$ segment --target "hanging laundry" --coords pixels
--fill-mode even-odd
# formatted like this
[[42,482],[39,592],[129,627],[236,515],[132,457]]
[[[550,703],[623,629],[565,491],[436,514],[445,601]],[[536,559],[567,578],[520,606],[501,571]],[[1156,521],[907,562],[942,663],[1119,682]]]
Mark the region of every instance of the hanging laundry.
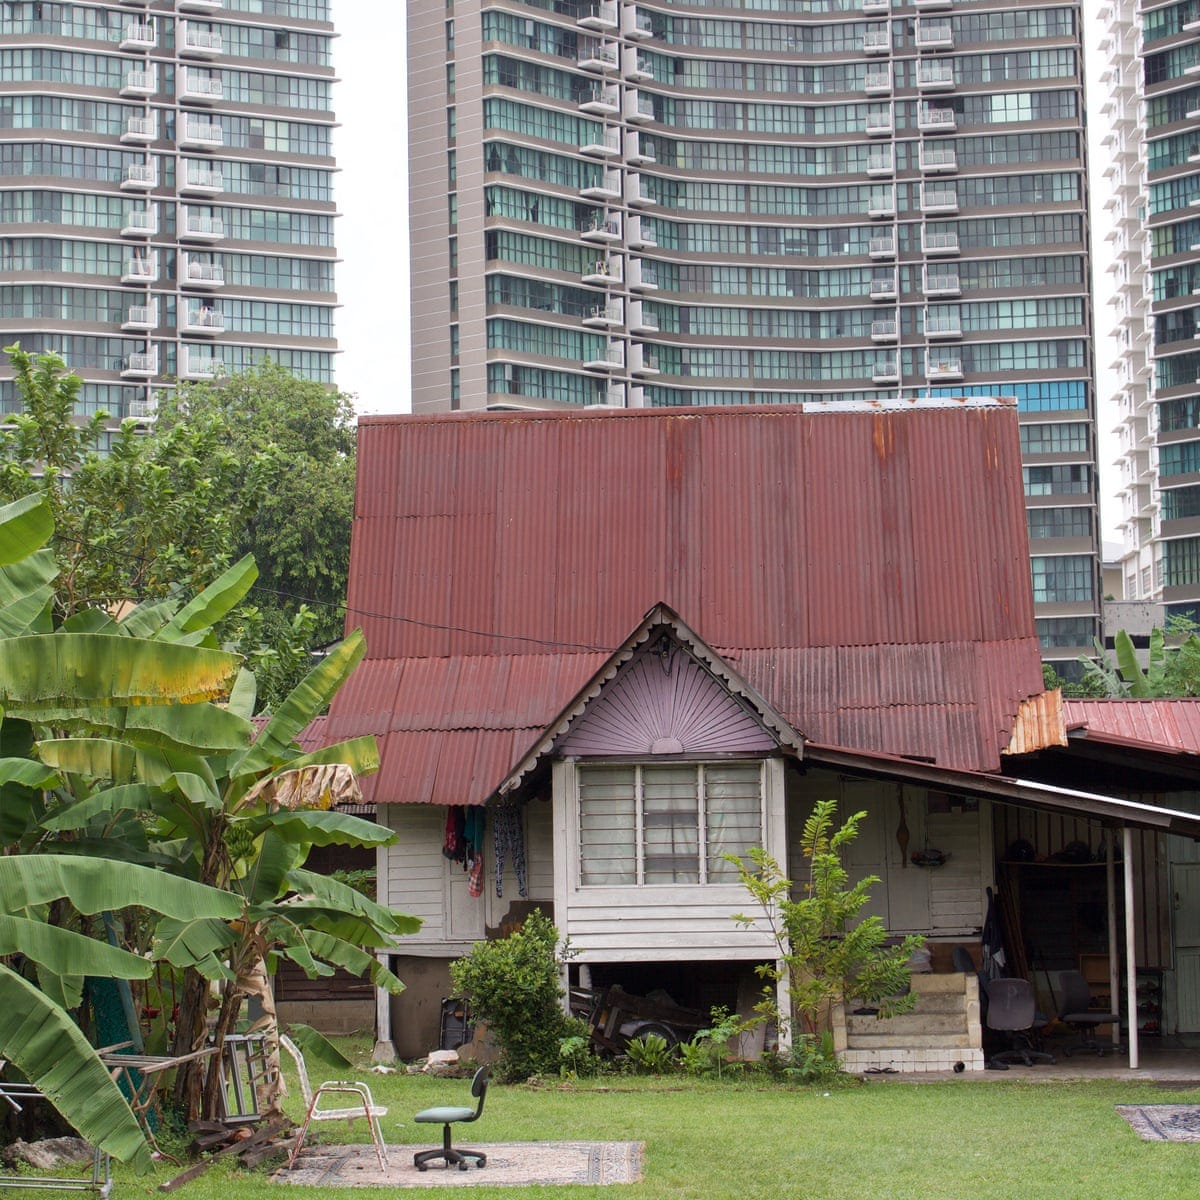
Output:
[[465,864],[466,856],[465,833],[465,812],[462,806],[448,806],[442,855],[450,860]]
[[472,897],[477,898],[481,896],[483,891],[483,883],[484,861],[482,853],[477,853],[469,863],[468,872],[468,894]]
[[505,805],[495,809],[494,840],[496,865],[495,872],[497,897],[502,897],[502,882],[504,859],[509,856],[517,880],[518,894],[521,898],[528,898],[523,827],[520,808],[515,805]]

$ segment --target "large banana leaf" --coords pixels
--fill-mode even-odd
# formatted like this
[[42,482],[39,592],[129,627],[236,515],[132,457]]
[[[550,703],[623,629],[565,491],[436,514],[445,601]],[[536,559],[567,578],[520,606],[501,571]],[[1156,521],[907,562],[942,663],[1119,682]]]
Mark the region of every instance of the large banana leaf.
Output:
[[7,566],[28,558],[48,542],[54,531],[53,515],[48,499],[44,493],[33,493],[0,507],[0,566]]
[[231,926],[220,920],[212,919],[185,921],[164,918],[157,926],[152,954],[157,959],[163,959],[179,970],[193,966],[208,979],[232,979],[234,975],[218,956],[234,943],[236,936]]
[[37,743],[36,750],[43,763],[64,773],[85,775],[98,780],[110,780],[122,784],[131,780],[136,762],[136,753],[132,747],[121,741],[110,739],[82,738],[60,738]]
[[259,572],[252,556],[248,554],[230,567],[182,608],[157,636],[163,641],[175,641],[184,635],[206,630],[221,620],[243,599],[258,578]]
[[249,819],[246,823],[251,829],[274,827],[277,833],[287,841],[318,846],[335,844],[365,847],[374,847],[393,844],[397,840],[394,833],[374,822],[334,811],[298,809],[275,812]]
[[0,703],[11,713],[36,719],[40,710],[111,705],[190,703],[226,697],[242,661],[236,654],[106,634],[58,633],[0,639]]
[[33,631],[39,623],[39,619],[45,612],[55,592],[51,584],[45,584],[26,593],[0,608],[0,637],[15,637]]
[[[367,976],[374,985],[383,988],[392,994],[398,994],[406,988],[402,981],[385,967],[375,956],[366,952],[354,944],[315,930],[304,931],[302,946],[312,957],[341,968],[356,976]],[[299,948],[294,945],[281,950],[285,955],[303,966],[295,951]]]
[[270,905],[287,891],[289,880],[289,874],[303,859],[304,853],[301,848],[284,840],[273,830],[269,830],[261,839],[258,855],[252,861],[245,875],[235,881],[234,885],[249,902]]
[[13,784],[29,788],[43,789],[57,786],[60,780],[57,772],[37,761],[27,758],[0,758],[0,788]]
[[313,668],[285,699],[260,732],[250,749],[231,766],[230,775],[235,779],[266,771],[285,763],[289,764],[294,752],[292,744],[303,729],[323,711],[365,653],[365,641],[360,630],[356,630],[340,643]]
[[142,781],[155,786],[168,787],[176,775],[194,776],[204,781],[205,788],[212,794],[218,794],[217,780],[210,761],[199,754],[159,747],[155,748],[137,748],[137,776]]
[[56,809],[45,817],[39,824],[47,830],[58,832],[86,829],[96,817],[112,817],[124,812],[146,812],[151,810],[154,803],[161,793],[142,784],[124,784],[98,791],[83,799]]
[[301,868],[290,871],[288,882],[295,891],[311,899],[314,908],[322,906],[347,915],[355,915],[375,924],[385,932],[397,936],[415,933],[420,929],[421,919],[396,912],[373,901],[356,890],[330,877]]
[[10,1060],[47,1098],[66,1121],[82,1137],[119,1160],[131,1163],[144,1172],[151,1170],[150,1151],[138,1123],[115,1082],[68,1014],[16,973],[0,963],[0,1056]]
[[58,974],[91,975],[114,978],[141,979],[149,978],[153,970],[153,963],[138,955],[67,929],[49,925],[43,921],[0,913],[0,957],[19,953]]
[[60,899],[68,899],[80,913],[89,914],[136,905],[172,917],[187,919],[203,917],[235,918],[241,911],[237,898],[212,888],[148,868],[114,860],[53,854],[0,856],[0,903],[8,913]]
[[257,697],[257,684],[254,674],[245,668],[239,672],[226,705],[230,711],[249,720],[254,716]]
[[137,638],[154,638],[173,618],[179,606],[177,600],[152,600],[141,603],[124,615],[118,623],[123,634]]
[[120,630],[117,622],[106,612],[97,608],[86,608],[73,613],[64,620],[59,627],[63,632],[92,633],[116,633]]

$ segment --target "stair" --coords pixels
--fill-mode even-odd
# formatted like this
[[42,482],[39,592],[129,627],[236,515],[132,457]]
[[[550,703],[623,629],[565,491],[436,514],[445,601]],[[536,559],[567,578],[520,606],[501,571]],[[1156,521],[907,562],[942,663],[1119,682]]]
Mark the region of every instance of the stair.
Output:
[[961,1062],[965,1071],[984,1070],[977,977],[973,974],[950,973],[946,974],[920,974],[911,976],[911,991],[918,997],[913,1011],[885,1019],[846,1014],[842,1031],[834,1031],[845,1070],[855,1073],[890,1070],[898,1072],[951,1071]]

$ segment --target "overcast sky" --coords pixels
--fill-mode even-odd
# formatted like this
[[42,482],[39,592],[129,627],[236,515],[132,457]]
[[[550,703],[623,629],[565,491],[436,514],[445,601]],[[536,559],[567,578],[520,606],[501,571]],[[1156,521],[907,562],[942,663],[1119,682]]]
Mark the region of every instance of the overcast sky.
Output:
[[[339,126],[335,133],[335,152],[340,172],[336,180],[337,207],[342,216],[337,228],[339,309],[336,330],[341,350],[337,365],[337,386],[356,396],[360,412],[404,412],[409,410],[409,328],[406,157],[406,95],[404,77],[405,7],[368,0],[333,0],[333,22],[340,36],[334,42],[334,63],[339,80],[333,99]],[[1107,182],[1101,174],[1103,121],[1099,112],[1105,90],[1098,77],[1103,65],[1094,49],[1103,31],[1098,20],[1085,21],[1085,38],[1089,41],[1088,80],[1092,161],[1093,253],[1097,256],[1095,286],[1096,363],[1099,376],[1099,456],[1102,486],[1102,518],[1106,540],[1114,540],[1119,511],[1111,495],[1117,476],[1113,462],[1119,446],[1110,429],[1119,414],[1104,398],[1112,390],[1108,367],[1117,352],[1111,334],[1110,284],[1104,266]]]

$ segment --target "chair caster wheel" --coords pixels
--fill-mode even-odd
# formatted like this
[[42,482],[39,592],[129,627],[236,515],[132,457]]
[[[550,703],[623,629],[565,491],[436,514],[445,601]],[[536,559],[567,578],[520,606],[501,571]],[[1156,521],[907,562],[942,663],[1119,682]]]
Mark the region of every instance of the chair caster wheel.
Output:
[[427,1169],[427,1165],[422,1163],[423,1164],[418,1164],[417,1169],[422,1172],[425,1172]]
[[468,1163],[465,1161],[458,1163],[458,1169],[465,1172],[468,1168]]

